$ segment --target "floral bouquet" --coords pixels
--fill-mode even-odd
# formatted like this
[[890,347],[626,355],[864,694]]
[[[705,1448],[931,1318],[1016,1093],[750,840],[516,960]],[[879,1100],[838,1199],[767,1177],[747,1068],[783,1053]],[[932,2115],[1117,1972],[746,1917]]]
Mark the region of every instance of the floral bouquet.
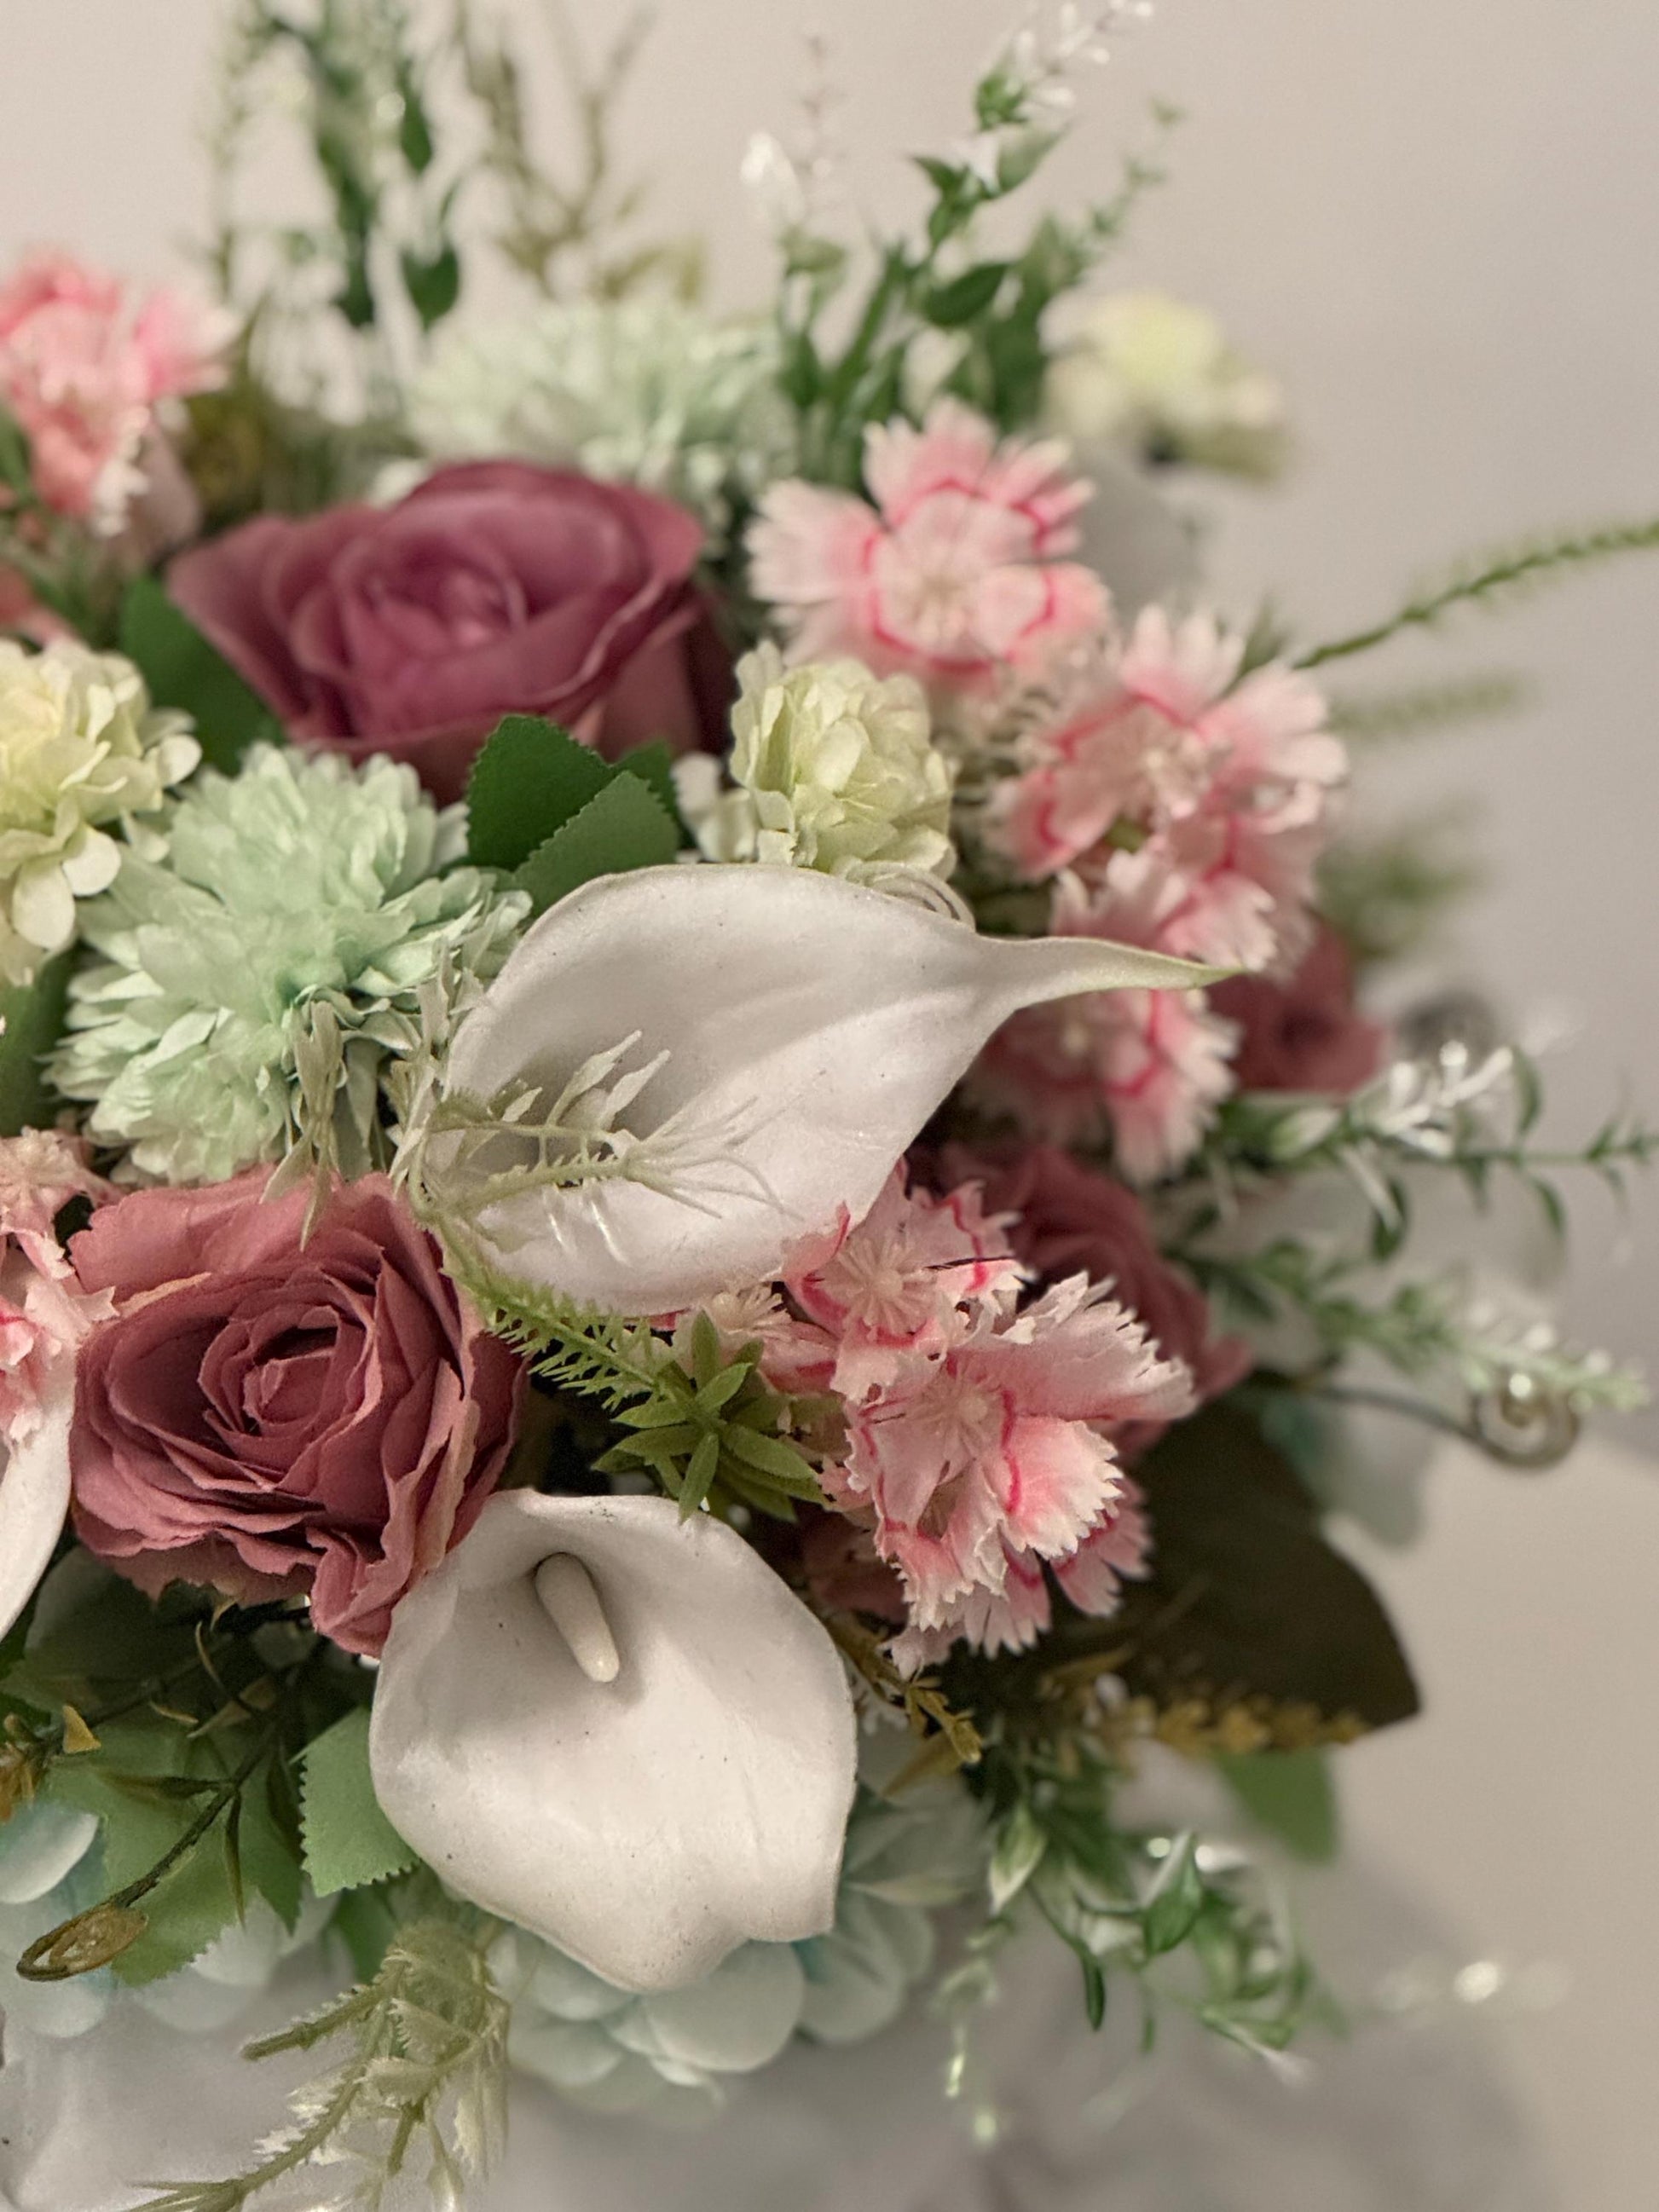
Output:
[[[1478,691],[1328,696],[1323,672],[1528,576],[1659,539],[1652,525],[1558,539],[1472,564],[1362,634],[1323,643],[1205,610],[1185,505],[1203,470],[1267,475],[1286,447],[1278,392],[1197,309],[1144,293],[1081,300],[1158,167],[1143,155],[1097,205],[1018,218],[1121,6],[1021,29],[973,88],[968,135],[920,162],[915,226],[870,244],[838,215],[830,105],[815,91],[796,143],[757,140],[746,169],[779,249],[776,296],[742,321],[693,305],[688,248],[639,240],[605,129],[627,52],[574,82],[588,160],[573,184],[538,166],[513,57],[465,7],[429,37],[394,5],[324,0],[303,20],[242,0],[222,72],[212,308],[45,257],[0,285],[0,1915],[12,2025],[64,2037],[129,2004],[221,2028],[283,1960],[309,1952],[349,1992],[256,2050],[319,2051],[319,2081],[236,2176],[168,2188],[168,2212],[225,2212],[321,2163],[332,2203],[374,2204],[397,2173],[453,2191],[488,2148],[509,2065],[605,2112],[702,2102],[797,2039],[847,2044],[928,2002],[955,2023],[957,2090],[1006,1944],[1058,1942],[1076,1957],[1080,2036],[1126,1986],[1268,2057],[1330,2010],[1248,1838],[1328,1844],[1328,1749],[1415,1711],[1412,1672],[1377,1599],[1322,1526],[1353,1487],[1358,1405],[1532,1465],[1560,1456],[1587,1411],[1640,1395],[1623,1369],[1562,1345],[1517,1268],[1477,1261],[1477,1202],[1513,1185],[1562,1227],[1534,1073],[1477,1001],[1359,1012],[1457,877],[1424,847],[1340,825],[1351,747],[1373,732],[1492,702]],[[331,212],[299,232],[242,217],[236,165],[264,112],[304,118]],[[1213,1765],[1251,1818],[1216,1837],[1146,1816],[1128,1784],[1151,1741]],[[507,326],[451,335],[483,231],[542,297]],[[1581,1154],[1612,1179],[1655,1139],[1613,1121]]]

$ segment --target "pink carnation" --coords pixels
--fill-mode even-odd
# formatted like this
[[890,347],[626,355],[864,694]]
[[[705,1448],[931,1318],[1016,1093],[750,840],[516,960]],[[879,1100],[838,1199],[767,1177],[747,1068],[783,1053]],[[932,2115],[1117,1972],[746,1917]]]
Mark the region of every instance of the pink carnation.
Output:
[[768,492],[749,538],[754,590],[776,611],[800,659],[851,653],[879,672],[908,672],[937,686],[979,686],[1005,667],[1036,664],[1063,642],[1101,630],[1110,614],[1106,588],[1088,568],[1056,558],[1076,547],[1075,517],[1090,494],[1086,483],[1066,473],[1065,449],[1055,442],[998,441],[993,427],[957,400],[937,403],[921,429],[901,422],[866,432],[866,475],[873,502],[796,481]]
[[52,1382],[94,1322],[107,1314],[107,1299],[80,1295],[53,1226],[64,1206],[78,1195],[98,1202],[115,1194],[90,1168],[84,1143],[59,1131],[26,1130],[15,1138],[0,1140],[0,1445],[9,1448],[25,1440],[38,1426]]
[[[1232,1025],[1211,1012],[1202,992],[1123,990],[1088,995],[1018,1013],[992,1040],[978,1066],[978,1086],[994,1100],[1011,1106],[1033,1135],[1066,1145],[1109,1133],[1119,1172],[1133,1183],[1151,1182],[1185,1163],[1201,1141],[1216,1107],[1235,1086],[1229,1060],[1236,1036]],[[1112,895],[1094,901],[1076,878],[1061,881],[1051,926],[1055,935],[1092,935],[1137,945],[1159,945],[1164,918],[1184,887],[1158,870],[1154,855],[1126,855]]]
[[1346,775],[1345,749],[1326,727],[1323,698],[1304,678],[1276,663],[1237,678],[1245,641],[1201,615],[1175,625],[1160,608],[1146,609],[1118,659],[1076,678],[1050,720],[1039,720],[1025,738],[1028,764],[996,794],[990,818],[991,841],[1026,875],[1039,879],[1075,865],[1115,896],[1132,855],[1108,845],[1114,830],[1130,830],[1137,866],[1157,869],[1166,891],[1153,945],[1189,957],[1255,971],[1291,964],[1308,941],[1314,867],[1329,833],[1331,793]]
[[112,1295],[115,1316],[94,1331],[80,1353],[70,1451],[76,1529],[87,1547],[152,1592],[175,1580],[202,1582],[241,1600],[308,1594],[316,1627],[349,1650],[378,1652],[398,1600],[471,1529],[508,1457],[523,1382],[520,1363],[480,1322],[442,1271],[435,1246],[382,1176],[368,1176],[338,1191],[307,1240],[301,1237],[310,1195],[304,1188],[265,1203],[266,1175],[259,1170],[205,1189],[143,1189],[100,1211],[73,1247],[82,1285]]
[[25,263],[0,289],[0,399],[30,439],[33,486],[46,505],[112,532],[145,483],[144,447],[156,428],[156,410],[170,398],[210,388],[222,378],[223,319],[167,290],[157,290],[134,309],[120,281],[62,255],[41,255]]
[[[1199,1404],[1227,1392],[1250,1370],[1253,1354],[1243,1338],[1214,1335],[1211,1306],[1198,1285],[1158,1249],[1146,1206],[1133,1189],[1054,1146],[1037,1146],[985,1156],[964,1146],[948,1146],[941,1164],[948,1175],[981,1178],[989,1203],[1006,1211],[1013,1247],[1040,1283],[1053,1284],[1081,1272],[1109,1291],[1140,1323],[1162,1355],[1188,1368]],[[1164,1429],[1161,1422],[1118,1434],[1119,1449],[1130,1457],[1148,1448]]]
[[1107,1428],[1128,1420],[1175,1416],[1191,1408],[1191,1384],[1184,1367],[1161,1360],[1132,1317],[1078,1276],[1014,1316],[981,1312],[948,1347],[901,1354],[880,1389],[849,1410],[847,1460],[825,1475],[826,1487],[848,1511],[872,1516],[875,1550],[900,1571],[919,1644],[901,1647],[913,1661],[930,1638],[968,1635],[989,1648],[1030,1642],[1039,1629],[1037,1590],[1045,1565],[1069,1562],[1088,1539],[1115,1522],[1123,1509],[1124,1480]]

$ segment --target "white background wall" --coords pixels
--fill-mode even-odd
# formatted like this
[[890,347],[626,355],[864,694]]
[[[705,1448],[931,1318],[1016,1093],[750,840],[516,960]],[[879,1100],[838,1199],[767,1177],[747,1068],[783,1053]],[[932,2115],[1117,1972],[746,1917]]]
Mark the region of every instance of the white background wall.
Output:
[[[1314,636],[1363,623],[1443,558],[1545,526],[1659,513],[1659,8],[1632,0],[1164,0],[1155,22],[1124,43],[1055,181],[1103,187],[1158,92],[1186,109],[1171,187],[1145,205],[1116,273],[1205,299],[1290,385],[1300,433],[1300,465],[1281,491],[1231,503],[1214,551],[1222,598],[1248,609],[1267,586]],[[1521,1497],[1498,1479],[1449,1469],[1426,1552],[1387,1571],[1437,1703],[1438,1720],[1354,1755],[1360,1825],[1512,1956],[1558,1955],[1577,1978],[1575,1997],[1522,2038],[1529,2086],[1569,2180],[1569,2212],[1626,2212],[1650,2196],[1656,2131],[1648,2105],[1659,1958],[1653,1914],[1628,1918],[1652,1829],[1653,1573],[1659,1503],[1636,1464],[1603,1458]],[[1533,686],[1522,717],[1400,754],[1382,779],[1388,804],[1437,808],[1462,793],[1477,798],[1490,881],[1445,967],[1486,978],[1520,1021],[1565,1020],[1573,1036],[1551,1072],[1558,1129],[1582,1133],[1623,1095],[1659,1109],[1659,557],[1586,577],[1493,624],[1469,617],[1454,635],[1463,653],[1403,654],[1376,678],[1473,665],[1513,668]],[[665,220],[712,229],[721,293],[738,301],[765,276],[734,173],[749,131],[787,123],[808,26],[831,30],[859,189],[878,208],[906,186],[894,149],[939,144],[957,130],[965,85],[1007,14],[1000,0],[669,0],[629,114],[629,144],[659,170]],[[0,0],[0,255],[56,239],[118,265],[161,273],[201,219],[192,124],[216,0]],[[1659,1364],[1659,1194],[1649,1190],[1627,1226],[1588,1191],[1571,1298],[1577,1328]],[[583,21],[616,20],[619,0],[583,0]],[[505,0],[532,41],[538,0]]]

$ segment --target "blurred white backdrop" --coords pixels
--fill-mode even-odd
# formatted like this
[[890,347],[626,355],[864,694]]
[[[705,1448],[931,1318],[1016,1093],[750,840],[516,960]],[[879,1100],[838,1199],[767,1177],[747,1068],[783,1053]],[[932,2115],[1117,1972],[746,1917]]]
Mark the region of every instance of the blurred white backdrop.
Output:
[[[1348,629],[1389,609],[1403,586],[1452,556],[1546,527],[1659,513],[1659,9],[1628,0],[1165,0],[1089,93],[1086,122],[1054,168],[1054,190],[1108,188],[1158,94],[1184,109],[1169,187],[1145,201],[1109,281],[1155,283],[1215,307],[1244,349],[1285,376],[1299,435],[1297,467],[1277,491],[1228,499],[1210,553],[1219,603],[1249,611],[1268,590],[1310,638]],[[1656,2043],[1659,1934],[1646,1865],[1659,1669],[1650,1627],[1659,1491],[1636,1462],[1594,1453],[1582,1468],[1526,1491],[1459,1462],[1448,1466],[1424,1553],[1383,1566],[1438,1710],[1438,1726],[1405,1731],[1353,1754],[1355,1822],[1501,1950],[1564,1960],[1576,1990],[1553,2016],[1517,2030],[1517,2049],[1577,2212],[1626,2212],[1650,2196],[1656,2130],[1644,2084]],[[1400,749],[1371,773],[1377,805],[1436,813],[1471,795],[1487,877],[1438,970],[1487,981],[1517,1024],[1560,1037],[1549,1072],[1556,1131],[1586,1134],[1610,1102],[1659,1100],[1659,556],[1602,570],[1363,672],[1378,680],[1501,667],[1528,686],[1519,717]],[[1016,0],[666,0],[623,118],[626,150],[657,174],[661,227],[710,231],[717,295],[737,304],[763,287],[767,263],[736,173],[750,131],[790,125],[809,28],[828,32],[854,195],[877,216],[908,189],[896,149],[939,145],[958,131],[966,88]],[[0,257],[56,240],[136,273],[164,274],[205,226],[196,125],[219,0],[1,0]],[[1648,1189],[1626,1218],[1587,1189],[1568,1307],[1575,1329],[1659,1365],[1659,1190]],[[538,0],[499,0],[531,52],[549,61]],[[550,149],[566,129],[548,68],[537,101]],[[615,24],[622,0],[578,0],[580,21]],[[1630,1431],[1659,1445],[1659,1415]]]

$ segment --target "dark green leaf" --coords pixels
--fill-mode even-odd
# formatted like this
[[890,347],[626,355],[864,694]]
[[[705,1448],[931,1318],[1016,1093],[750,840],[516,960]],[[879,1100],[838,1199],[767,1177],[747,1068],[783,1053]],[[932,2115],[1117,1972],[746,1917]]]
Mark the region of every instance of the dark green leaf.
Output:
[[1376,1728],[1408,1717],[1419,1709],[1417,1691],[1393,1628],[1367,1581],[1322,1536],[1313,1501],[1290,1465],[1242,1412],[1218,1405],[1173,1428],[1136,1470],[1148,1498],[1154,1537],[1152,1577],[1135,1589],[1111,1627],[1130,1652],[1121,1671],[1131,1689],[1163,1705],[1199,1696],[1221,1705],[1249,1699],[1268,1707],[1310,1710],[1327,1724],[1353,1720]]
[[447,240],[432,256],[423,257],[406,249],[399,256],[404,289],[425,331],[431,330],[453,310],[459,298],[462,274],[460,259],[453,244]]
[[1142,1914],[1141,1923],[1144,1945],[1148,1957],[1161,1956],[1183,1945],[1195,1927],[1206,1899],[1203,1881],[1198,1869],[1193,1839],[1188,1836],[1177,1845]]
[[55,1104],[43,1074],[42,1060],[62,1036],[70,965],[70,957],[62,956],[43,966],[30,986],[0,989],[0,1136],[15,1136],[22,1127],[50,1126],[55,1116]]
[[659,739],[636,747],[622,755],[615,766],[642,780],[672,819],[679,824],[678,794],[672,771],[674,755],[667,741]]
[[613,768],[556,725],[534,716],[517,715],[504,718],[488,739],[473,768],[467,792],[469,857],[475,864],[509,872],[521,867],[538,848],[569,821],[613,779]]
[[1000,261],[977,264],[951,281],[933,287],[921,302],[921,311],[928,321],[939,328],[955,329],[975,320],[989,308],[1006,274],[1008,263]]
[[1339,1838],[1338,1806],[1327,1755],[1312,1749],[1218,1758],[1217,1764],[1221,1774],[1251,1817],[1298,1856],[1313,1863],[1326,1863],[1335,1856]]
[[417,1857],[388,1821],[374,1793],[368,1763],[369,1714],[358,1708],[310,1744],[303,1753],[302,1833],[305,1869],[314,1889],[321,1897],[371,1884],[411,1869]]
[[567,823],[540,844],[514,877],[515,884],[531,893],[535,914],[542,913],[586,882],[605,876],[672,862],[679,848],[678,828],[640,778],[618,774]]
[[30,443],[27,434],[10,411],[0,406],[0,479],[15,495],[27,498],[32,491],[32,462]]
[[1098,1962],[1092,1958],[1083,1956],[1079,1961],[1084,1980],[1086,2012],[1091,2030],[1098,2031],[1103,2024],[1107,2002],[1107,1987],[1105,1975]]
[[364,1984],[373,1979],[382,1966],[386,1950],[403,1923],[385,1887],[366,1887],[344,1893],[337,1908],[334,1925],[345,1944],[357,1979]]
[[242,1875],[248,1887],[264,1898],[290,1931],[296,1925],[303,1898],[303,1881],[297,1812],[291,1781],[282,1765],[276,1763],[253,1778],[242,1795],[240,1808],[239,1837]]
[[178,708],[192,715],[205,761],[226,773],[234,773],[248,747],[256,741],[283,742],[283,732],[270,708],[171,599],[157,579],[144,574],[130,585],[121,609],[119,648],[139,666],[155,704]]

